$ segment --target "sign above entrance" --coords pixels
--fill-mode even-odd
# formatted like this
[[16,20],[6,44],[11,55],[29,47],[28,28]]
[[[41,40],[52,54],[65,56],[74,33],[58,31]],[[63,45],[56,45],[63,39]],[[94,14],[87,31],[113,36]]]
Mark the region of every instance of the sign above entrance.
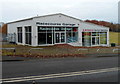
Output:
[[[47,28],[39,27],[39,30],[53,30],[52,28]],[[54,30],[63,31],[65,31],[65,28],[60,28],[62,27],[58,28],[56,27]],[[71,28],[66,28],[66,30],[74,30]]]
[[76,24],[64,23],[48,23],[40,22],[36,22],[37,25],[49,25],[62,26],[75,26]]

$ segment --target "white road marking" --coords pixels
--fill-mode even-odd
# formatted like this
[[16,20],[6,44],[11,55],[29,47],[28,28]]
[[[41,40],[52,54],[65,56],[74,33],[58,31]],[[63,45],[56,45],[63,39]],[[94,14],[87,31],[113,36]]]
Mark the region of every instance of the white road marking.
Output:
[[91,74],[100,73],[107,72],[116,71],[120,70],[120,67],[117,67],[113,68],[102,69],[92,70],[86,71],[72,72],[66,73],[52,74],[47,75],[33,76],[24,77],[12,78],[0,79],[0,81],[1,79],[3,83],[8,82],[19,82],[24,81],[37,80],[44,79],[57,78],[64,77],[73,76],[82,75]]

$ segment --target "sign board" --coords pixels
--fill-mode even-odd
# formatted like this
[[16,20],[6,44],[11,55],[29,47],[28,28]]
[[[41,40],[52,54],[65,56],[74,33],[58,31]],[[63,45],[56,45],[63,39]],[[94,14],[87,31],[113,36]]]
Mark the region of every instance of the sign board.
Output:
[[49,25],[62,26],[75,26],[77,24],[65,23],[48,23],[40,22],[36,22],[37,25]]
[[[42,31],[47,30],[50,31],[48,30],[53,30],[53,28],[47,28],[39,27],[39,30],[44,30]],[[65,28],[58,27],[58,29],[56,26],[55,30],[62,31],[64,31],[65,29]],[[72,30],[72,28],[66,28],[67,31],[68,30]]]
[[105,29],[84,29],[81,31],[86,32],[107,32],[109,30]]

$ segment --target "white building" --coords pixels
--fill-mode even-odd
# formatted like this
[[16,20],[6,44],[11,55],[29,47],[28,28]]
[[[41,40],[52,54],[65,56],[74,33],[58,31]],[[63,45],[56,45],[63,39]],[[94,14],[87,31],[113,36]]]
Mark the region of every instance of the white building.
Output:
[[25,45],[38,46],[47,45],[64,44],[69,44],[75,46],[109,46],[109,28],[101,26],[100,26],[90,23],[85,22],[70,16],[65,15],[60,13],[56,14],[54,14],[42,16],[38,16],[26,19],[21,20],[8,23],[8,35],[9,41],[14,41],[18,44]]

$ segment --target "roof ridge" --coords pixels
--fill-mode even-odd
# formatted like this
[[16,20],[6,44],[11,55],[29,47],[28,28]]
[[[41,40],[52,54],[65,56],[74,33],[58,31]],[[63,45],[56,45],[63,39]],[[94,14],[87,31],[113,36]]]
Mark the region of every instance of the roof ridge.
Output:
[[68,17],[71,18],[81,21],[83,21],[79,19],[71,16],[65,15],[67,14],[60,13],[56,13],[54,14],[50,14],[46,15],[36,16],[29,18],[19,20],[11,22],[6,23],[8,24],[18,22],[28,20],[32,20],[30,19],[37,18],[44,17],[56,15],[63,15]]

